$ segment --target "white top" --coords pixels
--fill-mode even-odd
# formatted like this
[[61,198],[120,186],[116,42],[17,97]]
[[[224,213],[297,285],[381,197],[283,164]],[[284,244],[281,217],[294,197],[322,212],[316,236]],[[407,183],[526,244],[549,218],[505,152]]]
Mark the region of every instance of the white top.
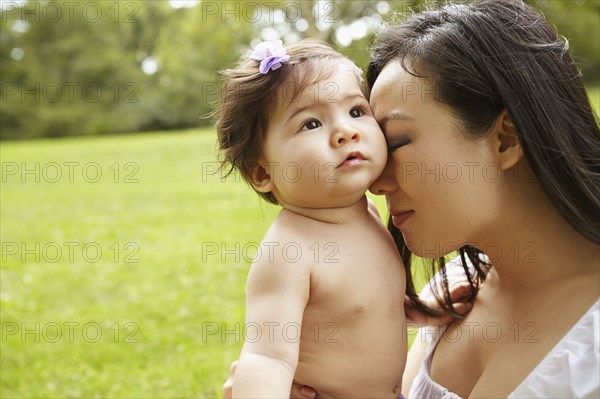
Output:
[[[598,300],[579,320],[507,398],[600,398],[600,300]],[[440,338],[443,333],[443,329],[434,334],[424,334],[430,339],[428,345],[425,358],[418,374],[414,380],[408,398],[449,399],[461,399],[458,395],[432,380],[430,374],[430,366],[434,351]],[[448,279],[450,283],[454,280],[449,272]]]

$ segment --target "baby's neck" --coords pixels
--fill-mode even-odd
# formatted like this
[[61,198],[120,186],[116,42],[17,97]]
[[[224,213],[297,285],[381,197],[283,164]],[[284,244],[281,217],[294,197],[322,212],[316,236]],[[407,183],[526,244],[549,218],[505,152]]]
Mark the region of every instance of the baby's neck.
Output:
[[331,208],[308,208],[287,204],[281,204],[284,210],[298,214],[311,219],[325,223],[336,224],[348,224],[366,220],[369,216],[368,202],[365,194],[359,200],[354,203],[347,206]]

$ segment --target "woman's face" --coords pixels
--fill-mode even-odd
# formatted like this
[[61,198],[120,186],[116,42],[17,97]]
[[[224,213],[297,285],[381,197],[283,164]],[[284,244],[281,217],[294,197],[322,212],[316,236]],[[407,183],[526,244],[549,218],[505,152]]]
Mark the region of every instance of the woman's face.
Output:
[[495,158],[495,144],[492,135],[476,140],[465,137],[461,132],[460,121],[454,116],[449,107],[436,101],[434,86],[429,80],[412,76],[403,69],[399,62],[393,60],[383,70],[377,79],[371,93],[371,108],[385,135],[389,151],[388,161],[382,176],[369,187],[374,194],[385,195],[393,222],[401,231],[411,251],[421,257],[432,258],[447,254],[466,244],[481,247],[497,220],[504,210],[500,200],[501,172]]

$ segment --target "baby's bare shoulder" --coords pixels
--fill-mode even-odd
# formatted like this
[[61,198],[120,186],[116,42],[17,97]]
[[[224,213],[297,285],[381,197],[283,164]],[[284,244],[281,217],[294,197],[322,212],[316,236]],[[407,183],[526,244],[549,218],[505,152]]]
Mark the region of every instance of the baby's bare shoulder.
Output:
[[273,222],[265,234],[257,250],[257,254],[254,264],[259,260],[263,261],[267,258],[269,266],[276,265],[283,265],[292,266],[297,269],[299,266],[310,267],[314,263],[312,260],[315,247],[315,242],[322,242],[327,236],[326,226],[316,226],[314,222],[307,218],[299,215],[287,215],[282,218],[280,214]]

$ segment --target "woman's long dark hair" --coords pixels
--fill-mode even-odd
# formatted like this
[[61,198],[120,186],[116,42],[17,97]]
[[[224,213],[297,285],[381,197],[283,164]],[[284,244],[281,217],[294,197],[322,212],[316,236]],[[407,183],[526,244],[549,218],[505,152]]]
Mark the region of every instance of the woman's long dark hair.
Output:
[[[593,242],[600,243],[600,131],[581,79],[581,75],[569,53],[568,40],[560,38],[540,13],[520,0],[476,0],[467,5],[451,4],[410,16],[399,24],[387,28],[376,36],[367,73],[369,89],[388,62],[397,59],[410,74],[431,79],[436,91],[436,100],[449,105],[462,124],[463,134],[472,137],[484,136],[491,127],[501,111],[506,109],[517,129],[526,160],[546,194],[565,219],[582,235]],[[470,284],[472,296],[476,296],[478,284],[484,280],[490,266],[477,248],[467,246],[458,250]],[[407,271],[407,294],[415,307],[426,313],[435,314],[420,302],[414,288],[410,267],[412,256],[399,230],[388,222],[389,229],[395,239]],[[433,260],[433,271],[439,269],[443,280],[443,293],[436,296],[444,309],[453,314],[445,273],[444,258]],[[475,273],[473,280],[466,267],[467,259],[474,265]]]

